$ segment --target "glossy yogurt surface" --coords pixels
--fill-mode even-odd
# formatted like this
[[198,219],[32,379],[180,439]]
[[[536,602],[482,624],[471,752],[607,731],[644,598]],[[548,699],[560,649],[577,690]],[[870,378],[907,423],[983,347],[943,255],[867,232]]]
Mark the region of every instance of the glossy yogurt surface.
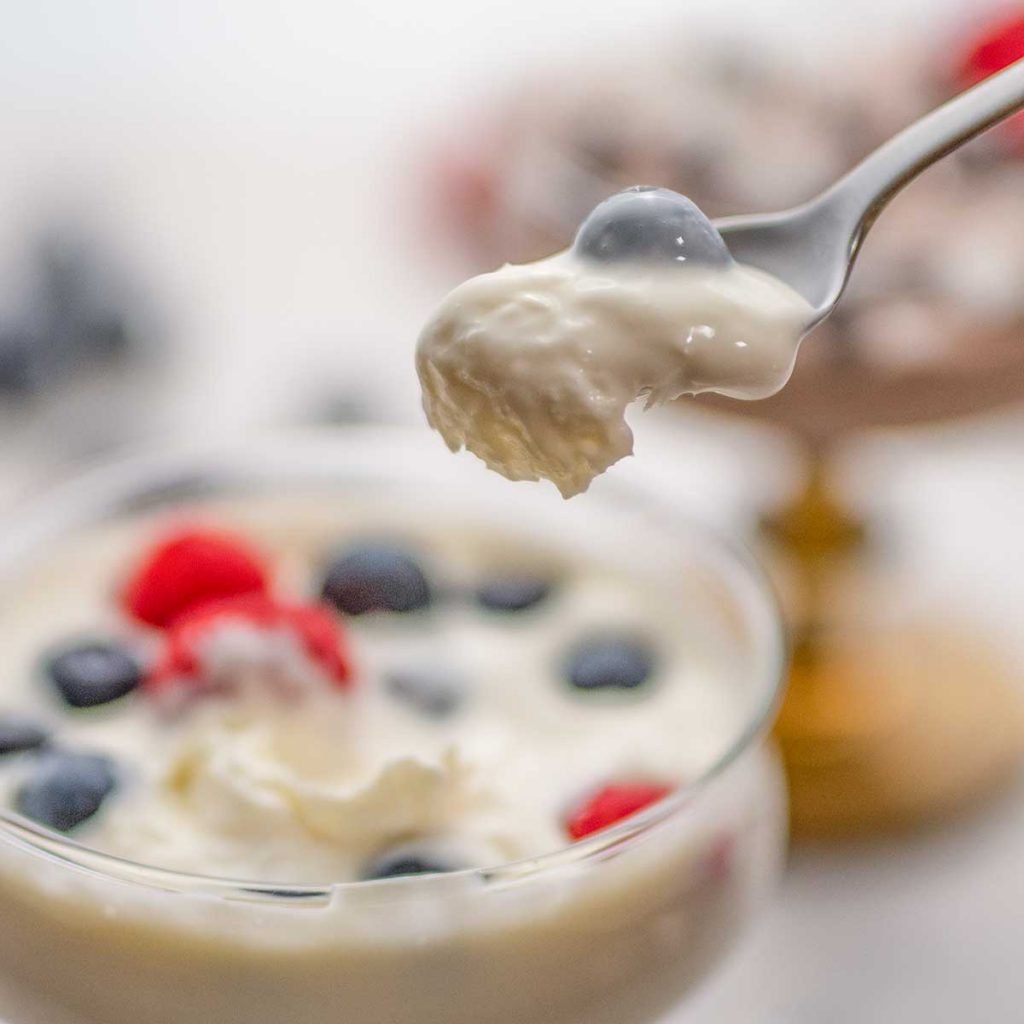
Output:
[[642,397],[648,408],[679,397],[711,391],[734,398],[761,399],[780,391],[792,373],[800,342],[815,317],[809,304],[785,283],[762,271],[731,261],[718,265],[592,260],[570,250],[539,262],[505,268],[467,280],[449,295],[421,333],[416,359],[427,419],[454,452],[466,447],[499,473],[513,480],[551,480],[566,498],[586,490],[593,478],[633,451],[633,434],[624,417],[629,404]]

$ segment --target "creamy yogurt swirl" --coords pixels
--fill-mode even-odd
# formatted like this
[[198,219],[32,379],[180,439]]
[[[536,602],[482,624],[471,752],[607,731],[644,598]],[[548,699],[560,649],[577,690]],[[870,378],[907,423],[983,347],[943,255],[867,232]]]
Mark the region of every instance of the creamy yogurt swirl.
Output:
[[586,490],[593,478],[633,451],[633,434],[625,419],[626,407],[642,396],[648,408],[685,395],[711,391],[741,399],[765,398],[782,388],[792,372],[800,340],[812,316],[808,303],[784,283],[761,271],[734,263],[725,267],[637,267],[586,262],[567,252],[533,264],[512,266],[471,279],[454,290],[422,332],[416,359],[427,419],[454,452],[466,447],[492,468],[512,480],[550,479],[566,498]]

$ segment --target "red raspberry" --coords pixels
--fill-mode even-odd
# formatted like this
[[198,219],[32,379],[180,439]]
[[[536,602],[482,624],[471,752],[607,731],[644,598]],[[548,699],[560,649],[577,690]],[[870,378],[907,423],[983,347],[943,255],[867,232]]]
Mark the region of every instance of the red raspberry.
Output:
[[437,215],[442,227],[449,230],[454,226],[459,234],[458,242],[476,241],[484,225],[494,220],[499,199],[499,185],[494,167],[495,139],[475,138],[471,147],[459,142],[449,144],[440,154],[434,165],[433,172],[439,208]]
[[663,784],[647,782],[611,783],[593,794],[567,817],[565,827],[570,838],[577,840],[607,827],[630,816],[663,798],[672,792],[672,787]]
[[1018,11],[1008,16],[1003,15],[995,21],[988,23],[969,45],[957,65],[957,78],[965,86],[975,84],[1024,57],[1024,13]]
[[306,654],[335,684],[344,687],[349,683],[351,674],[344,634],[335,616],[325,606],[282,602],[264,594],[251,593],[202,604],[181,615],[168,630],[163,651],[144,682],[147,691],[156,692],[175,680],[193,680],[199,683],[203,668],[201,661],[202,645],[214,630],[227,624],[241,622],[258,630],[290,630],[299,639]]
[[253,593],[203,603],[179,616],[167,631],[162,653],[151,669],[145,681],[145,687],[154,690],[172,679],[197,676],[201,671],[199,647],[204,638],[214,629],[226,623],[240,621],[259,628],[269,629],[277,622],[277,609],[274,600],[265,594]]
[[329,608],[320,604],[298,604],[284,607],[284,613],[288,621],[302,640],[307,653],[327,674],[337,684],[346,684],[350,681],[351,669],[344,637],[336,614]]
[[173,531],[154,546],[129,578],[122,592],[121,603],[127,613],[140,621],[165,629],[180,615],[206,602],[245,594],[266,592],[268,573],[261,560],[245,541],[226,532],[190,527]]
[[[1019,9],[1010,15],[1004,14],[995,20],[987,23],[961,54],[954,67],[955,80],[962,89],[972,86],[1024,57],[1024,13]],[[996,127],[995,134],[1005,147],[1018,154],[1024,154],[1024,114],[1018,114]]]

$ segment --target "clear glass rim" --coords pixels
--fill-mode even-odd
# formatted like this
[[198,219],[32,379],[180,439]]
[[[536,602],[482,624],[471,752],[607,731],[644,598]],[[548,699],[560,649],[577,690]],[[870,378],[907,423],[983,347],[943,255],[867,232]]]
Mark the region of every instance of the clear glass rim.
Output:
[[[610,851],[623,848],[669,819],[683,814],[699,794],[734,764],[768,732],[781,697],[789,654],[776,596],[761,567],[745,547],[704,524],[693,521],[657,494],[633,480],[606,488],[607,497],[643,501],[645,511],[662,523],[702,539],[702,554],[714,553],[715,568],[733,595],[740,598],[760,653],[756,661],[764,675],[761,700],[733,741],[707,770],[652,806],[601,832],[540,856],[486,868],[471,868],[444,874],[321,884],[278,883],[199,874],[158,867],[101,852],[0,808],[0,839],[75,869],[152,888],[209,895],[236,900],[322,906],[348,891],[373,889],[411,892],[460,878],[475,877],[491,886],[517,884],[571,865],[595,860]],[[179,445],[142,448],[104,459],[77,471],[72,478],[51,485],[5,511],[0,542],[0,568],[8,567],[47,539],[90,522],[90,512],[111,514],[130,508],[132,500],[173,490],[173,481],[202,480],[204,472],[222,475],[229,459],[247,459],[277,450],[278,456],[315,453],[321,464],[331,454],[344,467],[345,453],[391,445],[422,445],[422,432],[403,427],[373,425],[302,431],[276,431],[240,442],[217,445]],[[323,481],[337,480],[343,471],[321,470]]]

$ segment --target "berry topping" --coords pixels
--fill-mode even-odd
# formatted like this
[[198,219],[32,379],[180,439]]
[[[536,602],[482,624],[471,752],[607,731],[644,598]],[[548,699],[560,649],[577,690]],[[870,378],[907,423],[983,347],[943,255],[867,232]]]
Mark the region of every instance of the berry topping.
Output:
[[332,610],[324,605],[311,603],[282,606],[282,613],[288,626],[295,631],[308,655],[334,681],[340,684],[349,682],[351,675],[351,670],[346,642],[341,626]]
[[146,690],[154,692],[173,682],[210,683],[209,675],[217,674],[221,683],[234,669],[260,667],[276,671],[285,678],[300,673],[302,667],[281,662],[281,644],[273,642],[283,636],[293,641],[308,661],[331,681],[340,685],[347,683],[351,674],[344,634],[333,613],[326,606],[284,602],[263,594],[252,593],[204,604],[179,617],[167,633],[163,653],[145,680]]
[[581,690],[615,689],[633,689],[641,686],[648,680],[654,670],[655,659],[648,646],[636,640],[619,637],[597,637],[583,642],[573,651],[568,660],[566,672],[571,685]]
[[243,540],[225,532],[203,529],[185,528],[167,535],[153,547],[129,579],[122,594],[122,605],[130,615],[145,623],[162,628],[169,626],[179,615],[203,603],[244,594],[265,592],[267,585],[267,572],[260,559]]
[[514,612],[526,610],[544,601],[551,594],[552,586],[550,582],[541,578],[524,575],[509,575],[488,580],[478,588],[476,594],[479,604],[485,608],[496,611]]
[[359,877],[365,881],[406,876],[446,873],[457,869],[448,862],[433,851],[424,850],[412,845],[406,845],[380,854],[367,864]]
[[727,266],[733,262],[728,248],[714,225],[690,199],[668,189],[640,186],[620,192],[603,201],[587,216],[576,237],[573,248],[575,253],[588,260],[604,262],[634,262],[685,265]]
[[[987,23],[961,54],[956,62],[954,72],[957,85],[964,88],[974,85],[1024,57],[1024,14],[1018,11],[1008,15],[1004,13],[994,20]],[[995,137],[1014,152],[1024,152],[1024,115],[1017,114],[995,128]]]
[[454,229],[461,235],[472,235],[480,230],[480,225],[493,216],[501,200],[500,191],[487,147],[495,145],[489,140],[475,140],[471,148],[464,145],[450,146],[442,152],[434,170],[441,207],[440,227],[446,230]]
[[464,687],[455,674],[443,668],[417,668],[398,669],[387,676],[386,685],[391,694],[429,717],[442,718],[454,712],[464,698]]
[[963,85],[973,85],[1024,57],[1024,13],[1015,12],[1009,15],[1003,14],[994,21],[988,23],[971,42],[958,63],[957,76]]
[[564,828],[571,839],[577,840],[610,826],[632,815],[665,797],[672,791],[672,787],[662,784],[650,782],[632,782],[607,785],[591,795],[567,816]]
[[322,597],[344,614],[357,615],[377,611],[407,612],[427,607],[431,600],[431,590],[423,571],[411,555],[402,549],[387,544],[360,544],[350,549],[333,561],[328,569],[322,588]]
[[4,325],[0,327],[0,394],[20,397],[32,395],[45,383],[47,364],[44,351],[45,347],[37,335]]
[[67,648],[50,658],[46,665],[46,672],[66,703],[73,707],[82,708],[105,704],[131,693],[141,682],[142,672],[138,662],[125,649],[110,643],[90,643]]
[[59,752],[54,752],[42,756],[35,767],[34,772],[18,790],[15,799],[16,808],[23,816],[62,832],[66,832],[95,814],[108,794],[115,788],[116,780],[112,764],[108,758],[96,755]]
[[15,715],[6,715],[0,718],[0,756],[22,752],[36,749],[44,745],[48,739],[48,732],[44,727],[30,719]]

